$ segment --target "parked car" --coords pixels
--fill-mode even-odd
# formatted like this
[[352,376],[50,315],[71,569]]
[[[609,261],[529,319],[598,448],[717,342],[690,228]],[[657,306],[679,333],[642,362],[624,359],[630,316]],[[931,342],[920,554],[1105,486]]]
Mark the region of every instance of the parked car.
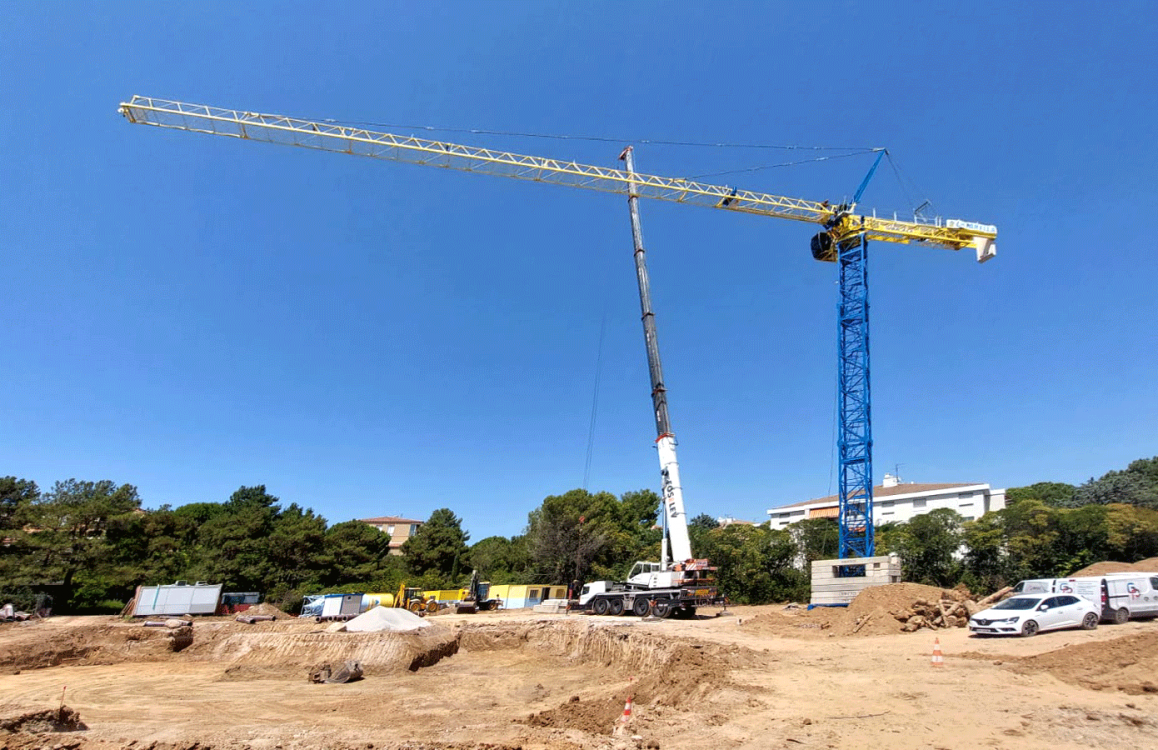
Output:
[[1018,635],[1029,637],[1043,631],[1079,627],[1085,629],[1095,629],[1100,619],[1099,607],[1089,601],[1078,596],[1066,594],[1034,594],[1015,596],[1005,600],[990,608],[974,614],[968,621],[970,632],[979,635]]

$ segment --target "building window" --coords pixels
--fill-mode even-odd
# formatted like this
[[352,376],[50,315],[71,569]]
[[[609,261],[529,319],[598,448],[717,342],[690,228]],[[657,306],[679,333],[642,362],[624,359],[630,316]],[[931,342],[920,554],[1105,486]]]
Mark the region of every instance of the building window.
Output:
[[925,508],[927,503],[926,499],[913,499],[913,508]]
[[410,536],[414,536],[416,533],[418,528],[418,524],[411,524],[410,527]]
[[964,521],[973,521],[975,517],[971,516],[965,516],[964,519]]
[[389,536],[393,537],[395,531],[395,527],[394,525],[390,525],[386,527],[386,532]]
[[973,503],[971,502],[964,502],[966,503],[961,503],[959,507],[964,508],[969,508],[973,507]]

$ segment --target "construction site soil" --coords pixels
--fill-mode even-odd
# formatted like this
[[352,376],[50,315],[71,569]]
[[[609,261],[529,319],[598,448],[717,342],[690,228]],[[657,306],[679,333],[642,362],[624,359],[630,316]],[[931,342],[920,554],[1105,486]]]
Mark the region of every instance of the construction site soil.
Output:
[[[1021,638],[974,638],[963,627],[902,633],[889,612],[944,595],[940,589],[902,584],[867,590],[847,610],[736,606],[723,616],[709,610],[693,621],[536,614],[526,611],[442,615],[418,632],[330,633],[325,624],[285,617],[249,625],[226,618],[196,618],[191,643],[179,648],[170,630],[110,617],[66,617],[0,625],[0,748],[177,750],[309,748],[423,750],[598,748],[607,750],[812,747],[875,750],[993,748],[1085,748],[1158,747],[1158,621],[1141,621]],[[309,684],[307,674],[322,663],[337,664],[359,660],[365,678],[344,684]],[[944,655],[944,667],[931,665],[935,637]],[[623,721],[627,699],[632,698],[631,717]]]
[[1130,573],[1134,572],[1147,573],[1158,571],[1158,557],[1143,560],[1133,564],[1110,561],[1095,563],[1071,573],[1069,577],[1095,576],[1102,576],[1115,573]]

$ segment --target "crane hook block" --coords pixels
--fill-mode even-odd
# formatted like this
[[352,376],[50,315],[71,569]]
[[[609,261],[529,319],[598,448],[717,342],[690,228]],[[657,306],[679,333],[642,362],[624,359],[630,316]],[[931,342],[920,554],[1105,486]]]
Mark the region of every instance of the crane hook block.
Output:
[[837,253],[834,240],[828,232],[819,232],[811,239],[811,250],[813,258],[818,261],[825,262],[836,262],[837,258]]

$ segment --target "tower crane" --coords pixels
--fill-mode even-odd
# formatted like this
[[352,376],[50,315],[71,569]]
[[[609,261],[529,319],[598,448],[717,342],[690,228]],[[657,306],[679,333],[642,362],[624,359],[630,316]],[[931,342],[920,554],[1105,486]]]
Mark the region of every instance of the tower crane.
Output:
[[[121,104],[118,111],[131,123],[471,172],[628,195],[633,211],[633,230],[637,251],[642,248],[634,202],[639,197],[811,223],[821,227],[810,243],[814,259],[838,264],[840,297],[838,310],[839,452],[839,518],[841,559],[872,556],[874,552],[872,513],[872,453],[867,252],[870,240],[950,250],[974,249],[978,263],[996,256],[996,226],[967,221],[914,216],[912,220],[857,213],[857,204],[872,172],[865,178],[852,201],[839,204],[780,196],[684,179],[636,173],[626,151],[624,170],[393,134],[338,124],[139,96]],[[670,476],[675,465],[674,438],[659,420],[660,400],[656,398],[656,370],[652,366],[653,394],[657,411],[661,467],[666,470],[665,496],[672,485],[678,495],[678,475]],[[668,522],[683,511],[681,498],[676,506],[665,497],[665,512]],[[672,438],[670,456],[664,449],[664,434]],[[687,525],[682,517],[673,526]],[[649,311],[644,307],[645,331]]]

